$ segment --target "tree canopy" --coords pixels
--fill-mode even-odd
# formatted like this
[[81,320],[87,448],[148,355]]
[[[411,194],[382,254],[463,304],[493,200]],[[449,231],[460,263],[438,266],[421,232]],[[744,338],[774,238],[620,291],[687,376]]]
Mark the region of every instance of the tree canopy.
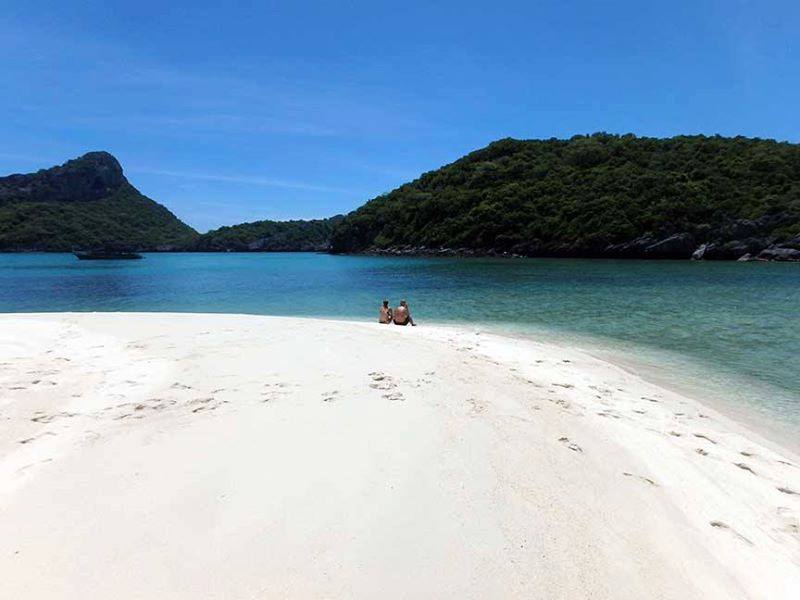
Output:
[[800,145],[740,137],[681,136],[665,139],[599,133],[565,140],[500,140],[370,201],[350,214],[335,228],[332,238],[332,252],[356,252],[406,247],[430,249],[447,248],[519,253],[524,255],[585,256],[625,255],[626,247],[633,253],[674,236],[682,240],[681,257],[703,242],[757,239],[764,245],[800,234]]

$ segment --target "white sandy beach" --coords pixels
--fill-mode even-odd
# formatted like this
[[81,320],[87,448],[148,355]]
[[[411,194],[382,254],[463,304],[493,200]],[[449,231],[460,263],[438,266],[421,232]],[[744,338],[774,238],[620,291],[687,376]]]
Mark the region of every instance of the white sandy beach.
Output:
[[702,404],[646,382],[623,369],[568,348],[458,329],[231,315],[117,314],[0,315],[0,598],[48,599],[433,598],[797,598],[800,591],[800,458]]

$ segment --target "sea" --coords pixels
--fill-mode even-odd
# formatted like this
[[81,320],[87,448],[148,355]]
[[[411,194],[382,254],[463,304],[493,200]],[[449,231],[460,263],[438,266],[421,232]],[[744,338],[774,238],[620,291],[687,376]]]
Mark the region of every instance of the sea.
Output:
[[376,321],[380,301],[386,297],[393,305],[406,298],[418,324],[445,324],[575,346],[660,383],[722,407],[738,416],[780,428],[783,434],[800,434],[800,264],[673,261],[380,257],[295,253],[148,253],[143,260],[79,261],[70,254],[0,254],[0,312],[125,311],[240,313]]

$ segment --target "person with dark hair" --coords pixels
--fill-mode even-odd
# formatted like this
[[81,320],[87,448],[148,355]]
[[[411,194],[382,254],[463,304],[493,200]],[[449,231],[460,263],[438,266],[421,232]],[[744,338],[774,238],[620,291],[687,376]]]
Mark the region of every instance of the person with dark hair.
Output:
[[410,313],[406,300],[401,300],[399,305],[393,312],[393,316],[392,318],[395,325],[400,325],[404,326],[409,324],[413,326],[416,326]]
[[389,305],[389,300],[384,299],[380,308],[378,322],[382,324],[388,324],[392,322],[393,318],[393,312]]

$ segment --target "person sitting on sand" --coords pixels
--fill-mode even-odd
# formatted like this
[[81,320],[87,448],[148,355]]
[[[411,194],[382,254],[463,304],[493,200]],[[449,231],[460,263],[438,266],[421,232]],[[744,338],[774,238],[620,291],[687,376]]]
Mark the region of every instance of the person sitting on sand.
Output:
[[382,324],[388,324],[392,322],[393,318],[393,312],[389,305],[389,300],[384,299],[380,308],[379,317],[378,322]]
[[395,325],[402,325],[404,326],[410,324],[415,327],[415,324],[411,315],[406,300],[401,300],[399,305],[393,312],[393,321]]

